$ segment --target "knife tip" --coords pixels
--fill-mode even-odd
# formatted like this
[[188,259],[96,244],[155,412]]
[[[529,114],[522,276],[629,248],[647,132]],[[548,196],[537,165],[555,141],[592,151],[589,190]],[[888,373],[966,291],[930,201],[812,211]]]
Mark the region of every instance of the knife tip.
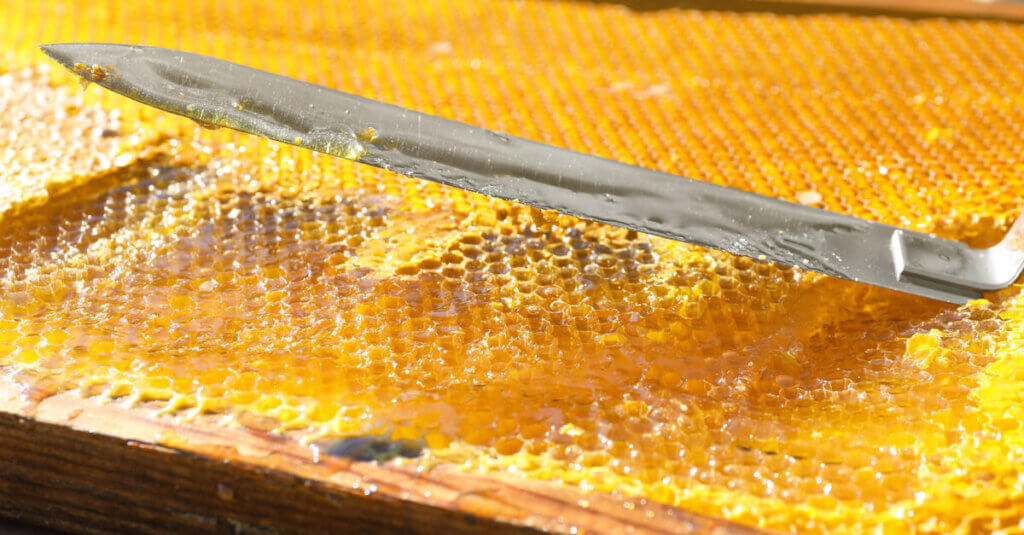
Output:
[[78,62],[75,58],[81,55],[80,50],[81,44],[73,43],[53,43],[40,45],[39,47],[43,53],[56,62],[69,69],[73,69],[74,64]]
[[125,50],[135,50],[136,46],[106,43],[52,43],[39,45],[40,50],[50,58],[67,69],[91,82],[101,83],[114,68],[111,64],[116,64],[122,57]]

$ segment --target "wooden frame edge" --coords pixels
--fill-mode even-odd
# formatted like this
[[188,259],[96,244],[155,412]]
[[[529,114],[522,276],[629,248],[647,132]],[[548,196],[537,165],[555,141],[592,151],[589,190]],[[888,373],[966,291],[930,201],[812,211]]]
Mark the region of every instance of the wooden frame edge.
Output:
[[0,395],[0,514],[32,523],[78,532],[197,533],[310,533],[337,532],[412,533],[641,533],[750,534],[767,532],[640,499],[593,493],[505,474],[491,475],[464,472],[442,466],[429,471],[401,465],[366,463],[331,457],[314,460],[311,449],[283,437],[197,422],[183,423],[125,407],[64,394],[31,403]]

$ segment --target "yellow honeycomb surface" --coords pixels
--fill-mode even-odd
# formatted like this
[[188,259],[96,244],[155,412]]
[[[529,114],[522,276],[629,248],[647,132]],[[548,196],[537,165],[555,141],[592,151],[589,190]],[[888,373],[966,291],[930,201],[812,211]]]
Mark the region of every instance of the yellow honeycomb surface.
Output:
[[651,499],[753,525],[792,531],[1021,532],[1024,525],[1024,294],[1019,285],[959,308],[496,201],[223,130],[211,131],[91,87],[85,91],[35,48],[46,41],[107,41],[152,44],[205,53],[444,116],[607,157],[989,246],[1019,214],[1024,183],[1024,26],[1006,21],[670,8],[635,9],[612,2],[463,0],[448,2],[405,0],[315,3],[222,0],[181,2],[0,2],[0,375],[129,404],[149,400],[174,419],[220,413],[226,425],[268,428],[306,438],[376,435],[424,441],[424,463],[453,462],[473,470],[514,472],[593,490]]

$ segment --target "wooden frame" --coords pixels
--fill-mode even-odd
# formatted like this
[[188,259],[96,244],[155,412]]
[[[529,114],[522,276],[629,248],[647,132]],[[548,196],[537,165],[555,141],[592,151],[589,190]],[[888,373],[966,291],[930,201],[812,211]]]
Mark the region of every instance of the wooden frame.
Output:
[[942,16],[976,18],[994,18],[1012,20],[1024,20],[1024,4],[998,1],[958,0],[755,0],[749,3],[762,5],[768,8],[782,4],[804,7],[808,9],[819,8],[838,10],[848,9],[861,12],[873,12],[923,16]]
[[612,3],[620,3],[639,10],[662,9],[676,7],[715,10],[760,11],[779,13],[805,14],[810,13],[849,13],[853,15],[891,15],[909,17],[946,17],[976,19],[995,19],[1013,21],[1024,21],[1024,4],[1004,1],[960,0],[591,0]]
[[290,439],[244,430],[227,429],[203,421],[184,423],[153,415],[154,411],[85,399],[71,393],[48,396],[35,389],[24,390],[8,379],[0,384],[0,514],[43,525],[77,532],[188,533],[313,533],[336,532],[410,533],[518,533],[548,531],[566,533],[646,533],[747,534],[757,530],[640,499],[585,493],[550,483],[509,476],[468,473],[441,466],[422,472],[408,466],[358,462],[326,456],[314,460],[313,450]]

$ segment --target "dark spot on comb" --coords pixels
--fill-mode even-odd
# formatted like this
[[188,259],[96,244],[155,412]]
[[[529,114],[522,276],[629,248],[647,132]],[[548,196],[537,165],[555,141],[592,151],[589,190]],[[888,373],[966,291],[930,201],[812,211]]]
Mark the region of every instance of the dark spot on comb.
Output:
[[380,436],[359,436],[335,440],[325,445],[324,452],[329,455],[348,458],[359,461],[368,462],[385,462],[400,457],[413,458],[418,457],[422,454],[424,447],[423,442],[405,439],[399,440],[393,440],[389,438]]

